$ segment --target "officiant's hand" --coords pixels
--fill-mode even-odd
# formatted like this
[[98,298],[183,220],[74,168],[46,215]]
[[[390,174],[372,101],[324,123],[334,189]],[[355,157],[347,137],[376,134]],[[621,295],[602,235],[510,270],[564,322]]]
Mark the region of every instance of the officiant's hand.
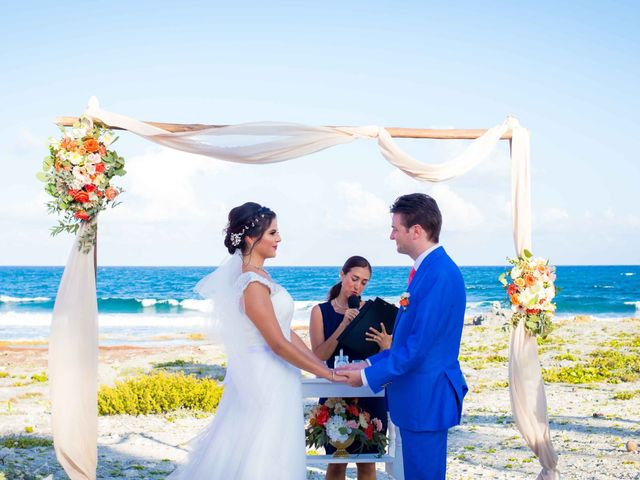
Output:
[[387,350],[391,348],[392,336],[388,334],[385,327],[383,323],[380,322],[381,330],[379,331],[372,327],[369,328],[369,332],[365,332],[366,340],[368,341],[377,343],[381,350]]
[[350,308],[345,311],[344,318],[344,320],[347,324],[351,322],[359,313],[359,309],[354,308]]

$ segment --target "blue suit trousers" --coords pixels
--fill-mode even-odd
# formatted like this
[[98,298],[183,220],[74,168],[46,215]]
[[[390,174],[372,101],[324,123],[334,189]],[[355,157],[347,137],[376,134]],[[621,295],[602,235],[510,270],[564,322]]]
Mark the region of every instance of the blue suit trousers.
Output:
[[448,430],[418,432],[405,429],[401,429],[404,473],[405,479],[410,480],[446,480],[447,447],[447,436]]

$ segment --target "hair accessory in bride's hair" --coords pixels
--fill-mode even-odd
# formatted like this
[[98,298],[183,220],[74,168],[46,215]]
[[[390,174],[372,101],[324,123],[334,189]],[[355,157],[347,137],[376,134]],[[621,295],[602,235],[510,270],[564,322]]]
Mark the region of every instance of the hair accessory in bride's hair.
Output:
[[230,234],[230,238],[232,246],[236,247],[240,245],[242,237],[242,234],[240,233],[232,233],[234,234]]
[[240,232],[230,234],[230,238],[232,246],[237,247],[241,244],[243,236],[245,235],[247,231],[255,227],[259,223],[261,219],[265,217],[265,213],[272,211],[266,207],[261,207],[256,214],[254,218],[249,221],[251,222],[246,224],[241,228]]

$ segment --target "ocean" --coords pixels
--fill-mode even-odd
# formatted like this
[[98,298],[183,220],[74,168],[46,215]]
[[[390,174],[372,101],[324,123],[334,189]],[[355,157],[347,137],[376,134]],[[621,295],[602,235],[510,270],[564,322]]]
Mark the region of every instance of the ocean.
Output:
[[[208,301],[200,299],[193,289],[198,280],[213,270],[208,267],[98,267],[97,290],[101,344],[162,344],[188,341],[188,334],[200,332],[210,307]],[[561,289],[556,298],[558,317],[567,317],[580,314],[603,318],[640,315],[640,266],[558,266],[556,285]],[[53,306],[63,267],[26,267],[0,266],[0,341],[19,342],[39,342],[47,339]],[[329,289],[338,279],[339,267],[273,267],[268,269],[274,279],[288,290],[295,302],[294,325],[307,325],[311,307],[324,299]],[[493,302],[498,301],[507,307],[506,294],[496,278],[508,267],[490,266],[461,267],[467,289],[467,315],[474,315],[490,311]],[[372,278],[363,295],[364,299],[378,296],[395,303],[406,287],[408,271],[407,267],[374,267]]]

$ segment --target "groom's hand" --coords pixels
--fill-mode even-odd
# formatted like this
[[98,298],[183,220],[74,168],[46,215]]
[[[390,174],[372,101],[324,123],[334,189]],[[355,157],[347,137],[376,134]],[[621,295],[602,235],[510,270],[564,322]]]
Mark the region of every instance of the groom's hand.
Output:
[[341,369],[338,373],[342,376],[346,377],[346,381],[350,386],[357,387],[362,386],[363,384],[361,376],[361,369],[354,370],[354,369],[349,370]]
[[358,371],[358,372],[363,369],[368,367],[369,365],[368,363],[364,361],[359,361],[361,362],[356,362],[352,363],[342,366],[336,368],[336,372],[341,373],[344,371]]

